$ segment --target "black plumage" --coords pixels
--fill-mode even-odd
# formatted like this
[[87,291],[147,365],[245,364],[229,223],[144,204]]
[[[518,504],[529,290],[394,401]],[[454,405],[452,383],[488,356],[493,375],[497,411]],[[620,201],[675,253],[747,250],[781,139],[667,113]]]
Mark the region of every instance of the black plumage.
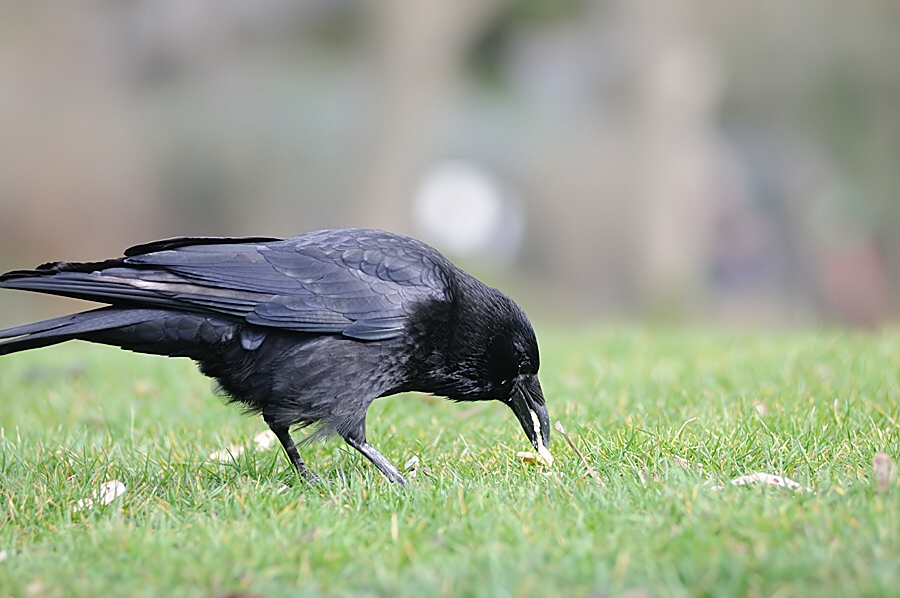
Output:
[[313,438],[337,433],[369,459],[387,478],[402,485],[405,480],[391,463],[366,442],[366,412],[373,399],[406,391],[419,391],[444,396],[457,401],[500,400],[511,407],[532,444],[544,456],[549,439],[549,421],[538,377],[539,356],[536,338],[527,317],[512,300],[457,268],[433,248],[407,237],[377,230],[344,229],[319,231],[283,240],[270,238],[177,238],[131,247],[122,258],[90,263],[57,262],[0,276],[0,287],[61,295],[106,303],[106,307],[0,331],[0,355],[76,339],[111,345],[138,352],[189,357],[235,401],[260,414],[280,440],[292,463],[305,479],[316,479],[302,460],[289,432],[292,427],[317,426]]

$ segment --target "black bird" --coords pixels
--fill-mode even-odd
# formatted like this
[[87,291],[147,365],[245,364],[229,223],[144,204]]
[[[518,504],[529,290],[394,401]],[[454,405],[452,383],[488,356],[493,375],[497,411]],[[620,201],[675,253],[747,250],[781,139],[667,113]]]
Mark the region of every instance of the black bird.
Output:
[[248,411],[259,413],[280,441],[294,467],[305,480],[315,481],[290,435],[291,427],[318,426],[308,439],[337,434],[366,457],[390,480],[403,486],[406,481],[396,468],[366,441],[366,412],[373,399],[407,391],[431,393],[457,401],[498,400],[510,406],[541,459],[549,463],[549,420],[538,376],[539,354],[535,334],[525,314],[511,299],[457,268],[436,250],[412,238],[378,230],[342,229],[313,232],[291,238],[174,238],[131,247],[119,258],[89,263],[56,262],[0,275],[0,288],[34,291],[107,303],[101,308],[0,331],[0,355],[77,339],[117,346],[131,351],[192,358],[204,374],[215,379],[232,402],[242,403]]

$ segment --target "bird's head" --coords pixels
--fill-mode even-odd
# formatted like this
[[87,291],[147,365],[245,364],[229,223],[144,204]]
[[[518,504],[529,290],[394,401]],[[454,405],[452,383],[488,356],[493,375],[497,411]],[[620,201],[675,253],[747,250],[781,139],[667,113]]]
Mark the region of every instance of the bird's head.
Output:
[[425,303],[412,318],[413,336],[410,376],[413,382],[406,388],[434,393],[458,401],[498,400],[510,407],[542,461],[548,464],[553,461],[547,449],[550,436],[549,418],[538,376],[540,363],[538,345],[533,329],[526,315],[513,301],[499,291],[486,286],[470,276],[460,274],[457,280],[456,298],[450,311],[445,311],[445,302]]
[[538,377],[539,363],[539,351],[535,335],[528,319],[520,309],[513,304],[510,317],[506,319],[506,325],[495,331],[486,345],[486,359],[488,375],[495,389],[495,398],[509,406],[519,421],[525,433],[542,461],[548,465],[553,462],[548,449],[550,435],[550,427],[548,414],[541,386]]
[[453,382],[442,392],[452,399],[465,401],[495,399],[510,407],[542,461],[548,464],[553,461],[547,449],[550,435],[549,417],[538,376],[540,361],[537,341],[532,327],[526,315],[513,301],[500,292],[477,283],[474,289],[466,295],[467,303],[456,319],[457,324],[450,334],[453,339],[451,352],[453,367],[446,373]]

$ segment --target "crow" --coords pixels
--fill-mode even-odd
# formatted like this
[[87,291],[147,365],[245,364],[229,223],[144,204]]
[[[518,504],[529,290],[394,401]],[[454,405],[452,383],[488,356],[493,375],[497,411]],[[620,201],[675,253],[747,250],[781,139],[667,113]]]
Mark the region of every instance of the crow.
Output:
[[337,229],[312,232],[291,238],[249,237],[240,238],[180,237],[133,246],[121,257],[98,262],[56,262],[0,275],[0,288],[40,292],[105,303],[104,307],[0,331],[0,355],[78,339],[144,353],[192,358],[202,373],[216,380],[229,402],[240,403],[249,413],[259,413],[279,440],[299,476],[312,483],[318,479],[302,460],[290,429],[315,426],[303,442],[336,434],[373,463],[390,481],[402,486],[407,482],[394,465],[366,441],[366,412],[374,399],[414,390],[460,401],[498,400],[511,408],[541,460],[550,464],[548,414],[538,376],[540,351],[528,317],[511,299],[456,267],[439,252],[418,240],[384,231],[364,229]]

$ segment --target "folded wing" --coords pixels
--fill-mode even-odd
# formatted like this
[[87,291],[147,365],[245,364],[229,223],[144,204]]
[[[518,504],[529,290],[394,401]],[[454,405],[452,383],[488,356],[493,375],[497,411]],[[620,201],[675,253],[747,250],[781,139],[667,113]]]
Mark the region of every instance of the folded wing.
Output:
[[441,256],[425,245],[408,238],[379,231],[333,230],[313,233],[284,240],[250,239],[174,239],[131,248],[124,258],[93,264],[54,263],[32,271],[11,273],[0,277],[0,287],[37,291],[99,301],[118,306],[150,307],[213,314],[263,327],[315,333],[341,334],[362,340],[381,340],[401,335],[412,306],[421,301],[449,299],[444,261]]

